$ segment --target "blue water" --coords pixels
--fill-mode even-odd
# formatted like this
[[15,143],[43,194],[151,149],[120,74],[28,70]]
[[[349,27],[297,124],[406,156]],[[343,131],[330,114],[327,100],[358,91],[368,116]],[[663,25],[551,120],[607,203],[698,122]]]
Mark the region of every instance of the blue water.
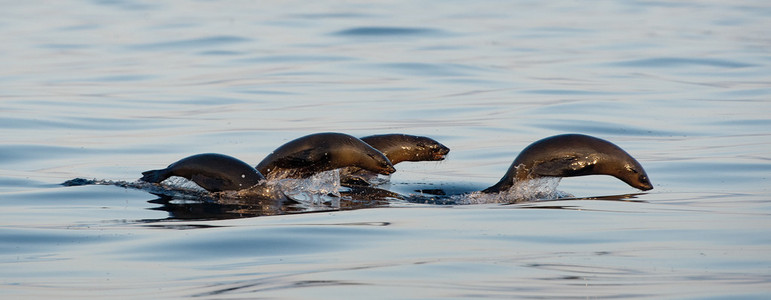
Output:
[[[239,299],[376,298],[419,299],[477,298],[762,299],[771,294],[771,39],[771,6],[763,1],[632,1],[583,3],[567,1],[385,2],[119,1],[6,2],[0,14],[0,67],[0,297],[4,299],[165,298]],[[522,148],[541,138],[562,133],[581,133],[611,140],[643,164],[656,188],[644,194],[609,176],[563,178],[558,189],[576,197],[511,204],[438,205],[394,201],[363,209],[351,205],[308,213],[278,211],[268,203],[222,203],[160,198],[144,190],[105,185],[61,186],[64,181],[78,177],[132,182],[145,170],[160,168],[191,154],[210,152],[226,153],[253,164],[290,139],[320,131],[337,131],[359,136],[394,132],[430,136],[453,149],[445,162],[400,163],[388,189],[404,194],[435,188],[458,194],[482,189],[496,182]]]

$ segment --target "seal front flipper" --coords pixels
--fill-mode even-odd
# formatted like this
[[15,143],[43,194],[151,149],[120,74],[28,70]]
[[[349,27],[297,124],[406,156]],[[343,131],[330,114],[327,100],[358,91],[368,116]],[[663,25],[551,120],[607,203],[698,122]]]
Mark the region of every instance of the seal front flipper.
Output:
[[225,190],[238,190],[239,188],[230,181],[217,178],[214,178],[200,174],[191,175],[189,179],[208,191],[217,192]]
[[532,168],[531,174],[546,177],[568,177],[592,174],[592,172],[596,163],[596,160],[587,159],[586,157],[571,156],[561,157],[535,164]]
[[275,161],[275,165],[282,168],[299,168],[308,167],[318,163],[319,162],[324,160],[324,156],[321,152],[316,149],[311,148],[289,154]]

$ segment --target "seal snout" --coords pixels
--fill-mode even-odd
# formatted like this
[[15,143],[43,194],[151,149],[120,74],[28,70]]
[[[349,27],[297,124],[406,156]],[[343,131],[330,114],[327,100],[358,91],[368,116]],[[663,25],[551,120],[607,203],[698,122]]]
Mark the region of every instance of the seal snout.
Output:
[[641,174],[638,178],[638,182],[633,186],[643,191],[653,190],[653,186],[646,174]]
[[449,152],[451,152],[449,148],[445,146],[440,144],[439,146],[434,149],[433,154],[433,160],[438,161],[444,160]]
[[640,190],[645,191],[652,190],[653,186],[647,174],[640,164],[632,157],[624,152],[623,153],[628,161],[625,167],[621,171],[620,173],[615,175],[618,178],[627,183],[631,186]]
[[395,167],[391,164],[389,163],[386,167],[385,166],[381,172],[381,174],[388,175],[392,174],[397,171],[396,170]]

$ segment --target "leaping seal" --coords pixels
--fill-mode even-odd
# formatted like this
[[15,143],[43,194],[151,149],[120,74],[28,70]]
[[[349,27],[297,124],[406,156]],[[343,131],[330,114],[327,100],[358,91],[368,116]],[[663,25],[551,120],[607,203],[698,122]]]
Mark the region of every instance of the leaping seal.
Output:
[[[451,149],[431,138],[404,134],[382,134],[362,137],[361,140],[383,153],[394,165],[404,161],[443,161]],[[351,184],[364,185],[370,184],[369,179],[375,176],[370,172],[354,167],[349,167],[341,170],[341,181]]]
[[254,168],[242,161],[233,157],[221,154],[209,153],[204,153],[187,157],[171,164],[166,169],[152,170],[142,172],[143,176],[140,180],[151,183],[158,183],[172,176],[177,176],[186,178],[194,182],[203,188],[211,192],[218,192],[232,190],[240,190],[249,188],[257,184],[261,181],[266,180],[264,176]]
[[525,180],[540,177],[567,177],[600,174],[611,175],[638,189],[645,191],[654,189],[644,169],[633,157],[619,147],[605,140],[581,134],[565,134],[545,138],[535,142],[524,149],[516,158],[502,179],[494,185],[481,192],[488,193],[494,193],[507,190],[517,181]]
[[384,154],[357,138],[346,134],[328,132],[313,134],[298,138],[287,143],[276,149],[259,163],[256,168],[270,180],[286,178],[306,178],[319,172],[347,167],[356,167],[380,174],[388,175],[395,171],[393,165]]
[[427,137],[402,134],[384,134],[380,135],[374,135],[360,138],[361,140],[383,153],[394,165],[403,161],[438,161],[443,160],[450,150],[449,148],[433,139]]

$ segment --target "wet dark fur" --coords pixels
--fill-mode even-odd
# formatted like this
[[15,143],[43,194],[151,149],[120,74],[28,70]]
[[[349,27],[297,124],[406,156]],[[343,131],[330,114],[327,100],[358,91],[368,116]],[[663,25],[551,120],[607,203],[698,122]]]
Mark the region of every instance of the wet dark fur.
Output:
[[510,188],[515,181],[525,180],[538,177],[568,177],[601,174],[613,176],[640,190],[649,190],[653,187],[644,169],[633,157],[617,146],[605,140],[585,135],[575,134],[566,134],[546,138],[535,142],[524,149],[514,161],[500,182],[482,191],[488,193],[504,191]]
[[152,183],[158,183],[172,176],[177,176],[189,179],[210,192],[217,192],[231,190],[239,190],[248,188],[253,186],[266,178],[248,164],[233,157],[221,154],[208,153],[189,156],[169,165],[166,169],[153,170],[142,172],[143,176],[140,180]]
[[[361,140],[383,153],[394,165],[404,161],[442,161],[451,149],[434,140],[427,137],[402,134],[382,134],[362,137]],[[374,177],[374,174],[355,167],[349,167],[341,170],[340,176],[342,182],[348,185],[369,185],[368,179]]]
[[261,161],[256,168],[268,178],[273,179],[277,176],[284,178],[305,178],[319,172],[352,166],[360,168],[381,174],[390,174],[396,171],[387,157],[382,153],[356,137],[340,133],[318,133],[298,138],[279,147]]
[[374,135],[360,138],[361,140],[383,153],[394,165],[403,161],[436,161],[443,160],[450,150],[449,148],[434,140],[428,137],[400,134],[385,134],[381,135]]

